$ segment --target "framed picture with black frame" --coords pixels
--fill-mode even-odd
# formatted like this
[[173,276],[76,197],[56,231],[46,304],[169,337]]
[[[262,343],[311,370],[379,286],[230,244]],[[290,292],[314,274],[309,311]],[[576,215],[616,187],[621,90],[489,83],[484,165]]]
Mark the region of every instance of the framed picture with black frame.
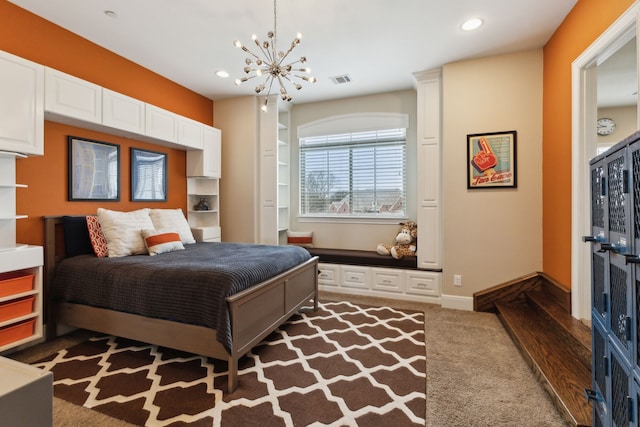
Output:
[[68,201],[120,201],[120,145],[72,136],[68,136]]
[[167,154],[165,153],[135,148],[130,148],[131,160],[131,201],[167,201]]
[[517,131],[498,132],[467,135],[467,189],[517,188],[517,150]]

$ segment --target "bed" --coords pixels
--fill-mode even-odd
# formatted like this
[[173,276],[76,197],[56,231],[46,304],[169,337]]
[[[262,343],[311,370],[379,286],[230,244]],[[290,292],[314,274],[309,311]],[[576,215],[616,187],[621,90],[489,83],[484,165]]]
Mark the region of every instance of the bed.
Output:
[[[227,392],[234,392],[238,385],[238,360],[296,312],[306,306],[318,309],[318,286],[317,282],[318,258],[311,256],[302,248],[224,243],[197,243],[185,246],[186,250],[157,256],[136,256],[108,259],[89,255],[65,256],[64,244],[63,216],[46,216],[45,220],[45,295],[48,339],[55,336],[58,323],[167,347],[227,361],[228,365]],[[208,268],[192,266],[195,260],[202,257],[198,251],[231,251],[239,257],[254,246],[271,251],[268,256],[274,259],[293,258],[296,265],[285,265],[258,267],[254,277],[247,279],[260,281],[239,287],[232,283],[229,290],[206,290],[211,286],[194,286],[198,280],[212,280]],[[104,303],[104,294],[111,292],[110,270],[118,272],[115,276],[123,280],[133,275],[132,270],[139,270],[148,282],[153,277],[154,295],[143,293],[140,278],[135,284],[113,285],[114,293],[126,288],[135,290],[131,296],[110,305]],[[197,275],[178,287],[171,284],[187,273]],[[132,309],[128,304],[133,300],[146,301],[146,307]],[[244,277],[251,261],[247,260],[242,270],[231,275]],[[202,303],[214,299],[216,293],[222,295],[220,305]],[[160,313],[155,309],[163,304],[176,310]],[[223,252],[215,252],[211,259],[223,261]],[[74,276],[83,278],[73,288]],[[271,275],[273,268],[285,270]],[[77,268],[88,268],[80,274]],[[190,303],[188,295],[196,295]],[[164,268],[160,277],[158,268]],[[180,264],[185,260],[190,260],[184,265]],[[276,255],[282,250],[285,255]],[[308,255],[299,257],[304,251]]]

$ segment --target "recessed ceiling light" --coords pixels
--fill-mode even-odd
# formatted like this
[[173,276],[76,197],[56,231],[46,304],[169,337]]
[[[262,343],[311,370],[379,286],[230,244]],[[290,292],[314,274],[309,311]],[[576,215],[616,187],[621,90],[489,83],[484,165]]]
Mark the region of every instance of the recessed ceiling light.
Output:
[[224,70],[219,70],[215,72],[215,75],[221,78],[228,78],[230,76],[228,72]]
[[117,18],[117,13],[111,10],[105,10],[104,13],[107,16],[111,18]]
[[465,31],[472,31],[478,28],[483,24],[483,20],[479,18],[473,18],[466,21],[462,24],[462,29]]

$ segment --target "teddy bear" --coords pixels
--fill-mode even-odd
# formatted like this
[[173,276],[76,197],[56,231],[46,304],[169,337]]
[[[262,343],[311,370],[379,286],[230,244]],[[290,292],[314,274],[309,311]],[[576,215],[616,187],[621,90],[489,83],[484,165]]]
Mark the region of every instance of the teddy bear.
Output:
[[380,243],[377,247],[377,253],[381,255],[390,255],[396,259],[400,259],[406,256],[414,256],[416,251],[417,227],[417,223],[410,221],[404,223],[400,223],[400,228],[398,233],[395,238],[395,245],[387,245]]

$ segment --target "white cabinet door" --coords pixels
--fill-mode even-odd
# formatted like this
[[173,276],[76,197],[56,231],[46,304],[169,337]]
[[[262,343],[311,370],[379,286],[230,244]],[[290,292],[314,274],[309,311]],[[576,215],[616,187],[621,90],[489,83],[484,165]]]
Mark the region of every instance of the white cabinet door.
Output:
[[102,119],[102,88],[97,85],[51,68],[45,67],[45,111],[49,114],[53,114],[92,123],[100,124]]
[[442,213],[441,176],[440,166],[442,147],[440,123],[441,79],[439,72],[430,72],[418,77],[417,134],[417,207],[418,239],[421,243],[418,247],[417,254],[418,268],[441,268],[442,260],[443,240],[441,211]]
[[203,138],[204,167],[205,176],[220,178],[221,176],[221,130],[211,127],[205,127],[203,131],[204,140]]
[[0,52],[0,150],[29,154],[44,155],[44,110],[43,106],[44,92],[44,70],[43,66],[4,52]]
[[178,117],[178,144],[190,148],[199,149],[203,149],[203,131],[204,125],[201,123],[185,117]]
[[259,112],[260,127],[259,142],[260,163],[259,170],[260,185],[259,190],[259,218],[260,222],[259,243],[276,245],[279,243],[278,222],[278,149],[277,143],[278,139],[278,124],[277,99],[274,95],[270,95],[269,104],[274,107],[269,109],[265,112]]
[[102,88],[102,95],[103,104],[102,108],[103,114],[102,123],[106,126],[116,129],[135,133],[140,135],[144,134],[145,124],[145,103],[141,101],[105,88]]
[[188,177],[204,177],[221,178],[221,130],[207,126],[203,126],[203,145],[202,150],[191,150],[187,151],[187,167],[186,169]]
[[149,137],[156,138],[161,140],[175,143],[177,140],[177,115],[171,112],[149,104],[146,104],[145,109],[145,135]]

